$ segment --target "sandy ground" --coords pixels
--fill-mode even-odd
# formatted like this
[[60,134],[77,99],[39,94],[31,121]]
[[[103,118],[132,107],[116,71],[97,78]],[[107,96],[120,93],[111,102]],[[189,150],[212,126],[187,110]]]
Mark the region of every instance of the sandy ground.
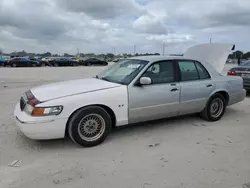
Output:
[[[55,81],[81,78],[93,76],[104,67],[69,67],[67,68],[0,68],[0,188],[42,188],[46,187],[75,188],[146,188],[150,187],[159,188],[227,188],[232,187],[239,188],[250,181],[250,103],[249,96],[243,102],[228,108],[224,116],[220,121],[212,123],[204,121],[195,116],[190,116],[159,121],[126,127],[113,131],[106,141],[97,147],[89,148],[82,148],[74,144],[69,140],[33,141],[26,138],[18,131],[14,123],[13,110],[22,93],[31,87]],[[18,168],[9,166],[14,160],[19,160]]]

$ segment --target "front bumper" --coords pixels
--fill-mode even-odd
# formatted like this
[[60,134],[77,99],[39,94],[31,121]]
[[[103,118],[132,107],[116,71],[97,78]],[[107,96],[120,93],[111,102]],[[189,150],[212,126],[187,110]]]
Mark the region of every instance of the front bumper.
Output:
[[27,137],[31,139],[38,140],[45,140],[63,138],[65,135],[65,131],[67,120],[67,118],[54,118],[57,116],[37,117],[33,117],[29,115],[25,112],[21,111],[19,103],[18,103],[15,108],[15,112],[14,113],[17,127],[18,127],[23,134]]

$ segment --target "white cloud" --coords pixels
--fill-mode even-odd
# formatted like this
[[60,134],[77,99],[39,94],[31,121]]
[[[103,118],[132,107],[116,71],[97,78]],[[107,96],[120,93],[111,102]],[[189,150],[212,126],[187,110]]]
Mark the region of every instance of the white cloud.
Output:
[[144,15],[140,16],[137,20],[135,20],[133,24],[133,28],[137,31],[142,33],[157,34],[166,34],[167,32],[167,30],[164,25],[161,21],[161,20],[154,16],[147,14],[149,15]]
[[138,52],[161,52],[161,46],[163,42],[167,42],[169,50],[183,49],[195,43],[203,43],[208,41],[212,37],[214,42],[222,42],[235,43],[238,49],[250,50],[250,44],[247,40],[250,32],[250,0],[212,0],[208,1],[194,0],[184,1],[186,0],[114,0],[86,0],[82,1],[78,0],[0,0],[0,48],[7,52],[17,50],[24,50],[34,52],[38,52],[51,51],[55,53],[75,53],[77,48],[82,52],[111,52],[114,47],[117,53],[129,53],[133,52],[133,46],[136,45]]

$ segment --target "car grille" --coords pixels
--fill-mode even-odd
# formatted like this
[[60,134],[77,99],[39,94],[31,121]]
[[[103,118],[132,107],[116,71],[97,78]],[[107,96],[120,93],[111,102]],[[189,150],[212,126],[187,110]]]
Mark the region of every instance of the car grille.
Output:
[[24,107],[25,109],[26,101],[22,98],[24,97],[21,97],[20,102],[20,108],[23,112]]

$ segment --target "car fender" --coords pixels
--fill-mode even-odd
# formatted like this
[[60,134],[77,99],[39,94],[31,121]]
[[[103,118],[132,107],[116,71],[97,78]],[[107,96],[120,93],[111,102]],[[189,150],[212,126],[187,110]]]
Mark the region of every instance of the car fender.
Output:
[[39,104],[37,107],[54,106],[62,105],[63,107],[63,111],[58,116],[54,117],[58,119],[61,118],[69,118],[71,114],[75,112],[77,110],[86,106],[95,105],[102,105],[106,106],[111,109],[114,113],[116,117],[116,126],[118,126],[128,124],[128,97],[127,86],[121,85],[122,86],[101,90],[91,92],[68,96],[56,99],[53,99]]

